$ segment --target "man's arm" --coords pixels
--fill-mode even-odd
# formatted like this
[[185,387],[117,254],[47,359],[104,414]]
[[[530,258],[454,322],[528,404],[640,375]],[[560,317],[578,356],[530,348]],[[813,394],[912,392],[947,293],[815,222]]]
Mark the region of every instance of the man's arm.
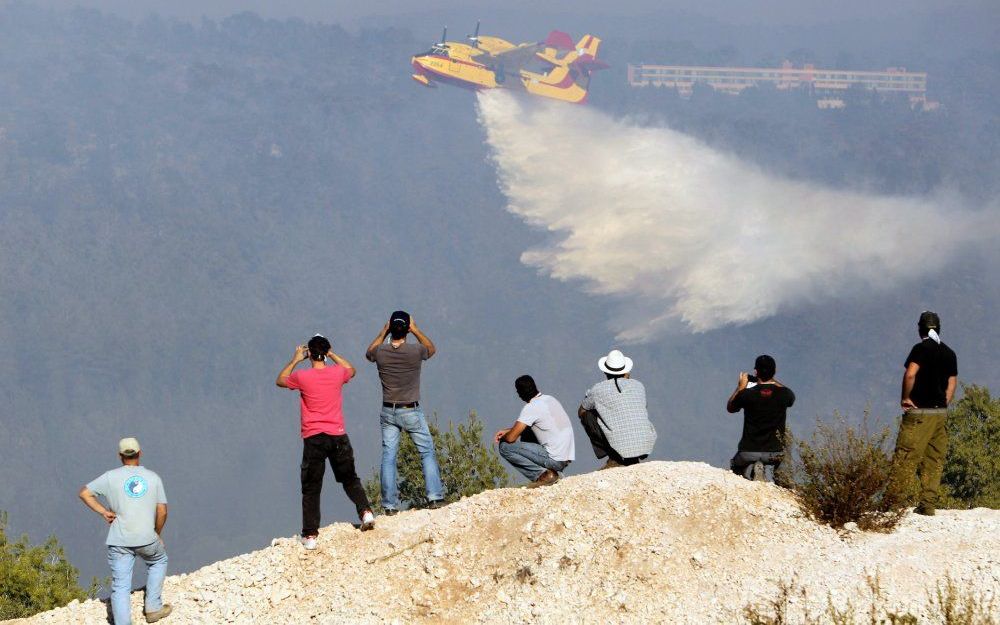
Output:
[[167,504],[157,504],[156,508],[154,529],[157,535],[160,535],[167,520],[168,514],[168,509]]
[[291,360],[287,363],[278,375],[276,381],[276,385],[280,387],[287,388],[286,380],[291,374],[296,365],[304,360],[308,357],[308,348],[302,344],[296,347],[295,353]]
[[419,329],[411,316],[410,327],[410,331],[418,341],[422,345],[428,350],[428,358],[432,357],[436,352],[436,348],[432,341]]
[[[914,402],[909,398],[914,386],[917,373],[920,367],[916,362],[910,361],[908,364],[903,377],[902,384],[900,406],[906,411],[918,408]],[[949,378],[949,384],[952,382]]]
[[501,440],[510,443],[516,442],[522,433],[528,426],[520,421],[515,421],[514,425],[510,428],[505,430],[499,430],[494,437],[494,442],[498,444]]
[[110,524],[116,519],[116,514],[103,506],[92,492],[85,486],[79,490],[79,496],[85,505],[95,512],[100,515]]
[[356,374],[356,369],[347,359],[337,354],[332,349],[328,352],[327,356],[337,364],[349,370],[349,379],[353,378]]
[[730,413],[737,413],[741,409],[740,405],[736,402],[737,397],[741,391],[745,390],[748,384],[748,374],[745,372],[740,372],[737,386],[727,401],[727,411]]
[[372,341],[369,345],[366,351],[366,356],[371,360],[371,355],[377,347],[383,343],[388,335],[390,323],[387,321],[382,328],[377,336]]
[[957,383],[957,376],[950,376],[948,379],[946,391],[946,406],[951,404],[956,389]]

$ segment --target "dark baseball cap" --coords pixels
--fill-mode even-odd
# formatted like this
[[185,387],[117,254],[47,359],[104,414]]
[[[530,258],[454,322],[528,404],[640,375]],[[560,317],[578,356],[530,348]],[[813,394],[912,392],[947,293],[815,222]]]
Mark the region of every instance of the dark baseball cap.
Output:
[[935,313],[931,311],[925,311],[921,313],[918,323],[919,327],[926,329],[931,329],[940,330],[941,325],[939,316]]
[[390,329],[399,331],[408,330],[410,326],[410,315],[406,311],[396,310],[390,317]]

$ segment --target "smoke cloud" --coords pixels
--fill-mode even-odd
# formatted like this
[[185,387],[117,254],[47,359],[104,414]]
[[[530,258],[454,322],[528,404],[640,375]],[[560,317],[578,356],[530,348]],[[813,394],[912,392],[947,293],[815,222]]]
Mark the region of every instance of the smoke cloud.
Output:
[[613,325],[621,341],[642,342],[678,325],[696,333],[732,324],[747,324],[805,304],[819,302],[863,289],[879,290],[937,272],[962,245],[983,236],[982,219],[958,206],[958,199],[887,197],[839,190],[778,177],[669,128],[639,127],[590,108],[522,99],[494,90],[479,95],[479,113],[511,211],[528,222],[556,234],[545,247],[524,252],[522,261],[559,280],[581,280],[589,291],[622,300]]

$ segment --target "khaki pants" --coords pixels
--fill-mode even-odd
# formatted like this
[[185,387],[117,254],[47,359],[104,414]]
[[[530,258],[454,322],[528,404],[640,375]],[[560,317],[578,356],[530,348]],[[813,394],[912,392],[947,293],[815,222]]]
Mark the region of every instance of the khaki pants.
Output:
[[915,472],[919,473],[921,489],[919,499],[921,507],[932,510],[936,507],[948,440],[945,424],[948,414],[947,409],[916,409],[908,412],[903,415],[896,443],[893,460],[893,482],[898,486],[911,483]]

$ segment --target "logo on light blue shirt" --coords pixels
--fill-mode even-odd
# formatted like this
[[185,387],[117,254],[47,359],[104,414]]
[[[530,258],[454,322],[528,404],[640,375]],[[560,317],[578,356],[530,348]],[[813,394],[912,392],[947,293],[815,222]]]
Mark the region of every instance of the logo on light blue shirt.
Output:
[[148,487],[147,482],[140,476],[136,475],[129,478],[125,481],[124,486],[125,494],[132,498],[139,498],[146,494]]

